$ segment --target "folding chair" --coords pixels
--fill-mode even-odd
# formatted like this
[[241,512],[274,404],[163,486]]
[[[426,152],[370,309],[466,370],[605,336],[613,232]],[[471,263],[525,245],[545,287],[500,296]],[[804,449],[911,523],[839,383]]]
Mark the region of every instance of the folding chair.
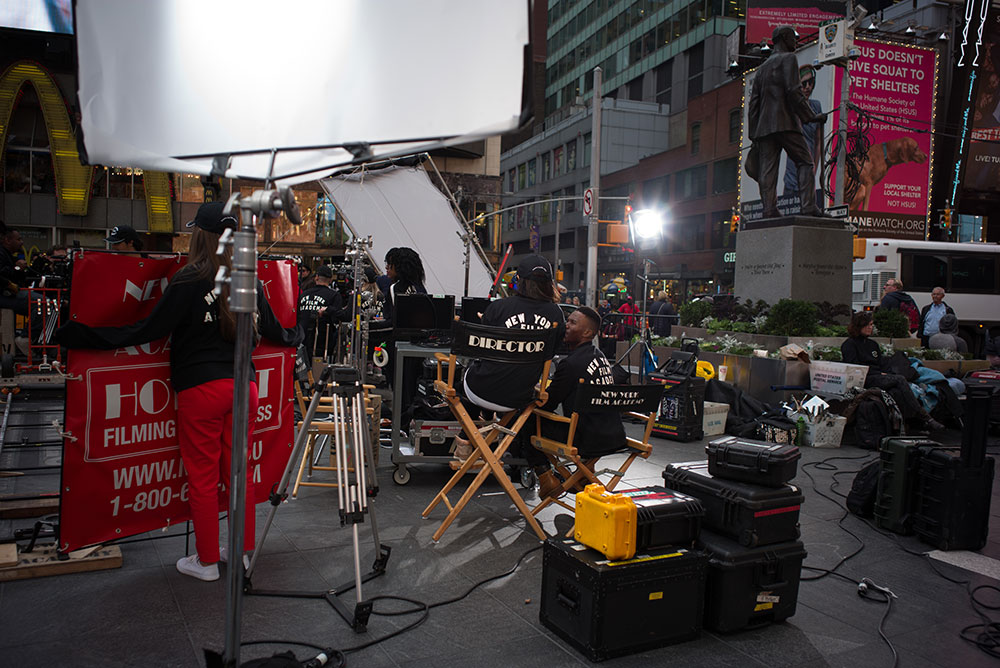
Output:
[[[527,406],[508,412],[497,422],[478,428],[465,406],[456,387],[456,363],[459,356],[509,364],[544,364],[538,383],[544,387],[557,343],[555,327],[545,330],[525,330],[486,326],[457,320],[453,328],[453,344],[450,354],[436,353],[437,376],[434,384],[467,434],[475,451],[463,462],[451,462],[455,473],[421,514],[425,519],[437,505],[443,502],[450,512],[431,538],[438,540],[468,503],[485,480],[492,474],[541,540],[547,537],[503,469],[500,460],[535,409],[547,400],[543,389]],[[475,477],[458,501],[453,506],[447,496],[465,474],[477,470]],[[441,366],[447,362],[447,374],[443,375]]]
[[[533,411],[536,417],[536,429],[530,440],[532,446],[546,454],[557,470],[563,473],[564,479],[559,492],[542,500],[531,512],[533,516],[551,504],[557,504],[573,513],[576,508],[560,498],[564,493],[581,489],[588,484],[599,484],[609,491],[614,490],[636,458],[648,458],[651,452],[649,441],[664,388],[663,384],[633,386],[629,385],[601,385],[584,383],[581,378],[581,384],[577,389],[572,414],[568,417],[537,408]],[[598,456],[584,458],[574,444],[580,416],[584,412],[619,413],[646,423],[642,438],[638,440],[627,436],[620,449]],[[543,436],[544,420],[569,425],[565,442]],[[615,469],[595,470],[601,457],[626,453],[624,461]],[[611,478],[606,484],[597,476],[611,474]]]

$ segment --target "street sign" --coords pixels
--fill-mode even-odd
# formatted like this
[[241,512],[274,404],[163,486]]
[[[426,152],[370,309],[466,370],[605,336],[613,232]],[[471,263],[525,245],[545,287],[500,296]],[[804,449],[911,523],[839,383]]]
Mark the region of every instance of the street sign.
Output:
[[848,215],[848,205],[843,205],[841,206],[829,207],[825,209],[826,214],[832,217],[837,218],[846,218]]
[[583,201],[583,213],[586,217],[592,215],[593,211],[593,189],[588,187],[585,191]]
[[819,24],[819,36],[818,63],[826,63],[844,57],[848,46],[847,33],[847,22],[845,18],[840,20],[827,22]]

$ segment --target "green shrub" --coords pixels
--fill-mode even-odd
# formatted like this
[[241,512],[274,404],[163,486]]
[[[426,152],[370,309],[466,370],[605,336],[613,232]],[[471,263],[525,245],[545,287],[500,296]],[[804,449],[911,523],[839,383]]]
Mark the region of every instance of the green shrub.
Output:
[[909,321],[906,315],[897,310],[880,308],[875,311],[873,315],[873,321],[875,325],[875,335],[880,337],[893,338],[905,338],[909,336]]
[[762,332],[766,334],[785,336],[816,336],[819,326],[817,308],[814,303],[798,300],[782,299],[771,308]]
[[829,326],[820,325],[817,332],[817,336],[828,337],[847,337],[847,327],[844,325],[838,325],[834,324]]
[[681,325],[699,327],[704,319],[712,316],[713,304],[706,300],[700,300],[681,305],[679,312]]
[[842,354],[840,348],[829,346],[818,346],[812,349],[811,355],[814,360],[837,362],[842,362]]
[[769,305],[762,300],[758,300],[755,305],[749,298],[742,304],[738,304],[734,305],[732,319],[745,322],[751,322],[759,316],[766,315],[769,309]]
[[730,320],[715,318],[711,318],[706,325],[706,328],[711,335],[718,331],[733,331],[734,323]]

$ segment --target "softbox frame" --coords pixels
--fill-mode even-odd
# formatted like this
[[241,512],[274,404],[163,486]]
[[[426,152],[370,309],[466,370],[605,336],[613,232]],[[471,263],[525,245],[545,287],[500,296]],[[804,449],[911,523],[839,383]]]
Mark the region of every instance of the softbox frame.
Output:
[[525,46],[528,41],[528,3],[487,0],[378,0],[292,0],[276,5],[268,0],[172,0],[168,2],[136,2],[132,0],[76,0],[73,8],[78,52],[78,97],[84,146],[88,163],[261,180],[270,178],[285,185],[314,180],[339,166],[459,144],[513,130],[521,121]]

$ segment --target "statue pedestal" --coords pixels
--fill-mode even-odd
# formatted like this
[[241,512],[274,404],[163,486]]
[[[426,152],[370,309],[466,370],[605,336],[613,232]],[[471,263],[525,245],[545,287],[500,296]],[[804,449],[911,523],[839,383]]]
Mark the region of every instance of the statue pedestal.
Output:
[[762,300],[773,306],[782,298],[851,305],[852,293],[853,233],[845,227],[844,221],[798,216],[751,221],[737,234],[734,295],[740,300]]

